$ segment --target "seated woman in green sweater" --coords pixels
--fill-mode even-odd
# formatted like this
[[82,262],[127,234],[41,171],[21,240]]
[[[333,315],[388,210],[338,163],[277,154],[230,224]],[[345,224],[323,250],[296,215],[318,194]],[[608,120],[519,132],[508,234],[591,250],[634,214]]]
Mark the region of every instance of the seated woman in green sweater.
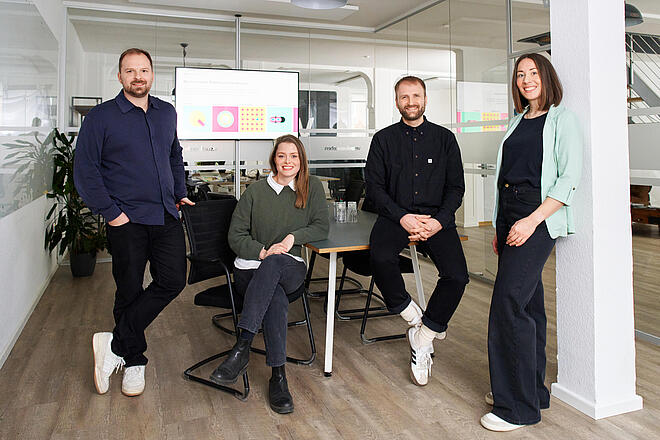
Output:
[[234,275],[236,291],[244,296],[242,313],[238,325],[241,330],[238,341],[225,359],[211,375],[211,380],[219,384],[233,384],[247,369],[251,343],[255,334],[263,326],[266,351],[266,364],[272,367],[272,376],[269,383],[269,400],[271,408],[278,413],[291,413],[294,406],[285,375],[288,295],[294,293],[303,284],[306,273],[306,265],[300,256],[302,245],[308,242],[325,239],[329,230],[329,222],[324,190],[319,179],[310,175],[303,143],[296,136],[286,135],[277,139],[269,160],[272,173],[268,177],[249,186],[241,197],[233,214],[229,232],[229,245],[236,254]]

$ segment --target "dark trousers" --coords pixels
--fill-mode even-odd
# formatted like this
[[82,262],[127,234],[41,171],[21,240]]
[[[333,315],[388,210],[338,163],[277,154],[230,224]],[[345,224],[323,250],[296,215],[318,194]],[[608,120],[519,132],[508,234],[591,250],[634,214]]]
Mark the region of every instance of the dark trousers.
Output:
[[237,292],[243,296],[243,306],[238,327],[256,334],[263,325],[267,366],[276,367],[284,365],[286,361],[286,339],[288,323],[288,310],[289,300],[287,296],[297,291],[303,283],[306,275],[306,267],[304,263],[296,260],[287,255],[277,254],[265,258],[257,269],[248,270],[234,269],[234,278]]
[[550,237],[545,222],[538,225],[535,231],[521,247],[509,246],[505,244],[511,226],[518,220],[531,214],[541,203],[540,189],[529,186],[511,186],[500,191],[499,206],[496,227],[498,242],[498,270],[491,303],[488,332],[488,347],[491,387],[494,398],[493,413],[506,421],[516,424],[533,424],[541,421],[540,409],[549,407],[550,394],[544,384],[546,360],[545,352],[546,334],[546,318],[544,306],[544,295],[541,275],[544,266],[556,241]]
[[[466,263],[460,239],[455,227],[441,230],[418,246],[426,251],[436,266],[439,278],[423,316],[423,323],[433,331],[442,332],[446,330],[449,321],[458,306],[466,285],[469,281]],[[406,289],[399,265],[399,253],[409,244],[408,233],[401,225],[381,216],[379,216],[372,230],[370,238],[370,260],[375,282],[383,296],[389,311],[399,313],[409,305],[411,298]]]
[[[180,221],[166,213],[164,225],[144,225],[130,222],[118,227],[108,226],[107,231],[109,245],[112,255],[112,271],[117,287],[113,312],[115,321],[113,333],[112,349],[114,353],[124,358],[126,366],[145,365],[148,361],[144,354],[147,348],[144,332],[147,327],[158,315],[185,287],[186,266],[184,233]],[[153,281],[143,289],[144,274],[147,260],[150,264],[150,271]]]

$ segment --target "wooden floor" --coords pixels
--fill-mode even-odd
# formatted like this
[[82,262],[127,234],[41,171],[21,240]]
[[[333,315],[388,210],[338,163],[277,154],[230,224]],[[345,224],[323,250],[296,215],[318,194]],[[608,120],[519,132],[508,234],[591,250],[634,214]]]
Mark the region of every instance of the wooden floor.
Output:
[[[296,407],[294,414],[283,416],[271,412],[266,401],[269,372],[262,357],[253,354],[249,370],[252,389],[247,403],[182,378],[182,371],[189,365],[231,345],[230,337],[217,331],[209,322],[214,311],[192,305],[193,295],[206,286],[189,286],[156,320],[147,331],[150,361],[146,370],[147,387],[143,395],[132,399],[121,395],[121,375],[114,375],[108,395],[96,395],[92,378],[91,336],[94,332],[111,330],[114,285],[109,264],[99,264],[93,278],[73,280],[67,267],[59,268],[0,373],[0,439],[442,439],[645,439],[660,438],[660,347],[637,341],[637,391],[644,399],[644,410],[596,421],[554,398],[541,423],[507,434],[490,433],[479,426],[479,418],[490,409],[482,400],[489,387],[486,347],[486,329],[491,286],[472,280],[451,323],[446,341],[435,341],[436,354],[430,383],[425,388],[412,385],[408,371],[408,349],[405,339],[362,346],[359,340],[359,322],[336,322],[334,373],[330,379],[323,376],[324,317],[321,300],[312,300],[313,323],[320,356],[311,367],[287,366],[287,372]],[[635,228],[635,260],[636,318],[642,326],[657,326],[660,241],[657,228]],[[548,318],[548,385],[557,378],[554,295],[546,295]],[[374,319],[367,331],[372,334],[405,330],[399,317]],[[477,228],[464,231],[471,237],[466,248],[468,259],[479,257],[487,231]],[[303,354],[306,347],[303,327],[289,332],[289,352]],[[550,259],[545,272],[546,292],[554,292],[554,259]],[[424,262],[425,290],[431,292],[435,272]],[[316,269],[320,276],[328,267],[321,258]],[[300,315],[297,303],[290,315]],[[407,282],[414,289],[412,277]]]

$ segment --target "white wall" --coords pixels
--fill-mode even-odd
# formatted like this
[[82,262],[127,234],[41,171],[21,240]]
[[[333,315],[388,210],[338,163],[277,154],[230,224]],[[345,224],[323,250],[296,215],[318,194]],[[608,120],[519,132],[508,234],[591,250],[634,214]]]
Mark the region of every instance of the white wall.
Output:
[[[0,264],[3,287],[0,291],[0,360],[0,368],[6,359],[57,267],[56,258],[49,255],[44,249],[45,216],[51,204],[45,197],[41,197],[0,219]],[[63,34],[65,13],[61,2],[52,0],[35,0],[34,3],[53,34],[42,37],[59,39]]]
[[2,366],[29,317],[49,282],[52,275],[57,267],[55,257],[51,257],[44,249],[44,221],[50,202],[44,196],[16,211],[0,219],[0,266],[2,270],[3,287],[0,291],[0,358],[0,367]]

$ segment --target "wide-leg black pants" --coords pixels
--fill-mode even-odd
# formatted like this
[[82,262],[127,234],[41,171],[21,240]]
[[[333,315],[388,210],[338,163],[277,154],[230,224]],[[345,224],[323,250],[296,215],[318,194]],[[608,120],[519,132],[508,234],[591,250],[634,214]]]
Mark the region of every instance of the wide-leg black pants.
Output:
[[548,389],[544,386],[546,361],[545,351],[546,337],[546,321],[543,286],[541,276],[544,265],[556,241],[550,237],[545,222],[538,225],[535,231],[523,245],[519,247],[505,245],[511,227],[515,222],[531,214],[541,203],[540,189],[529,186],[506,186],[500,190],[499,205],[496,227],[498,242],[498,270],[491,303],[488,332],[488,347],[491,387],[494,398],[493,413],[506,421],[516,424],[533,424],[541,421],[540,409],[548,408],[550,397]]

